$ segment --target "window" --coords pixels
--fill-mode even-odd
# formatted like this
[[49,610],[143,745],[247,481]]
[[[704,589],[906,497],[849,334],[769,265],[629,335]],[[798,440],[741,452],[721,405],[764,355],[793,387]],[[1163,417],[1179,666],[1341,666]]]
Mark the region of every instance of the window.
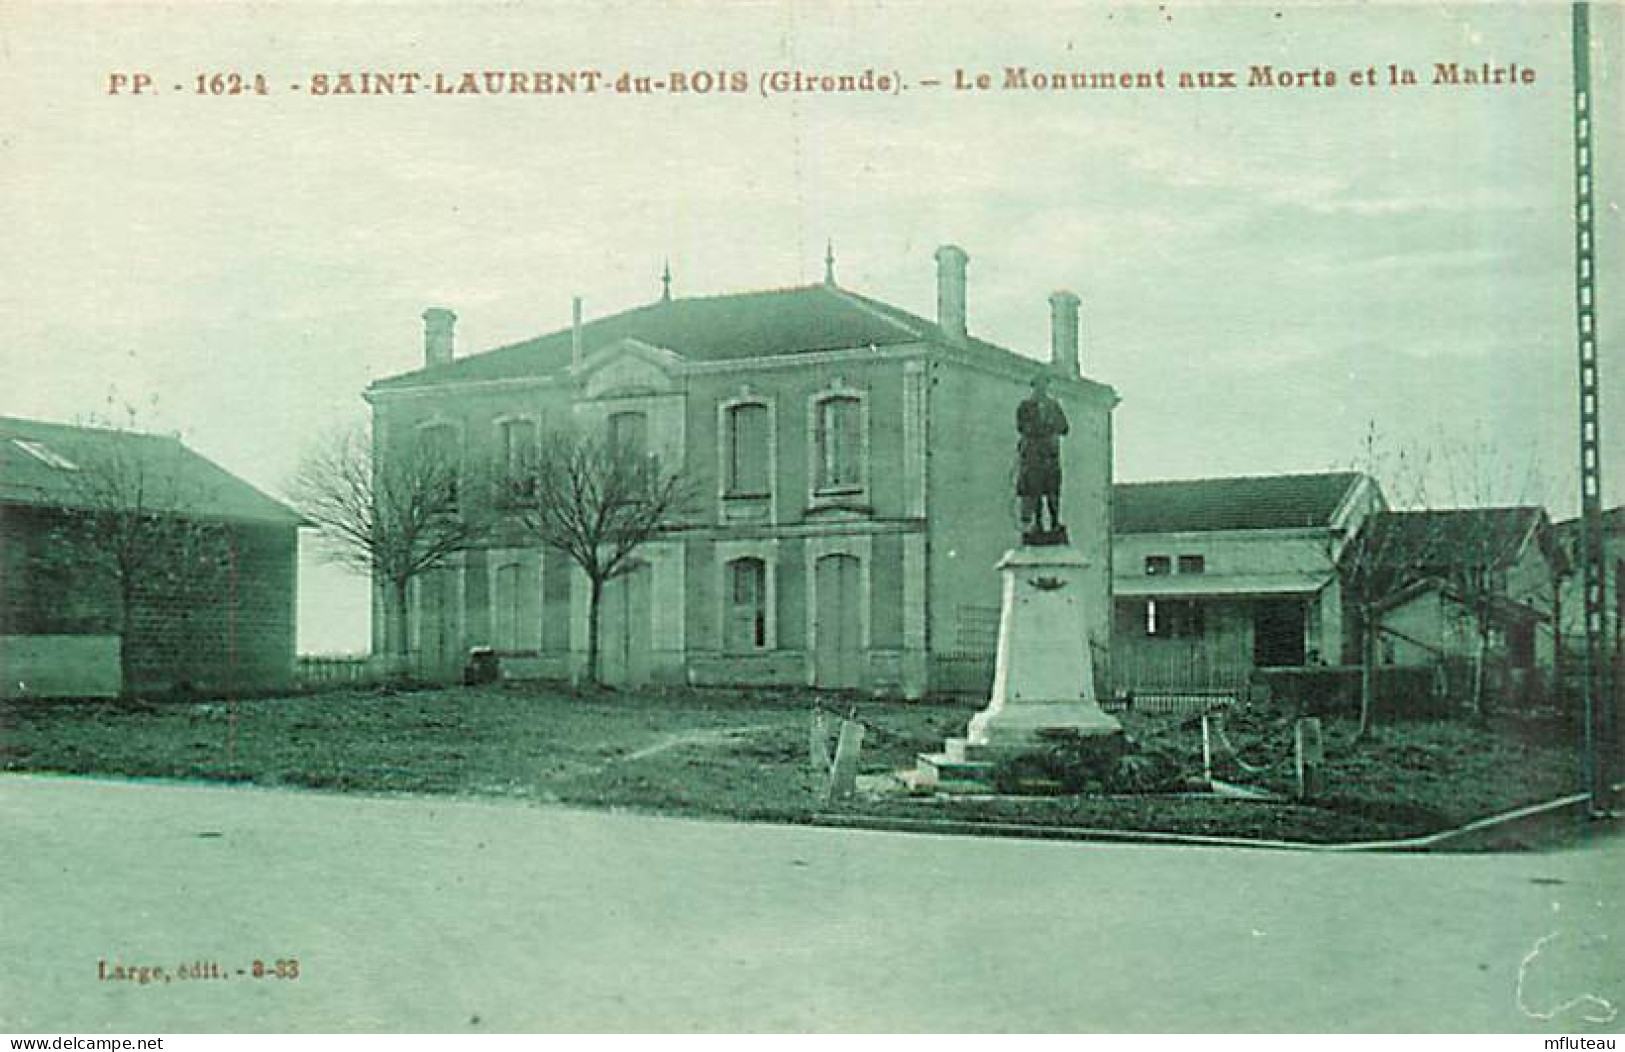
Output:
[[518,474],[528,469],[535,453],[536,429],[533,421],[526,419],[510,419],[499,424],[499,437],[503,464],[510,474]]
[[726,626],[726,648],[733,652],[758,650],[767,647],[767,608],[766,565],[760,558],[747,557],[734,560],[728,564],[728,614]]
[[1535,667],[1535,636],[1534,621],[1521,621],[1506,628],[1506,644],[1509,661],[1513,668],[1526,670]]
[[499,427],[500,464],[512,498],[521,500],[533,497],[535,492],[535,478],[533,472],[536,449],[536,424],[527,419],[511,419],[500,422]]
[[769,492],[768,458],[770,453],[768,406],[758,403],[745,403],[731,407],[726,413],[727,471],[727,491],[730,496],[767,496]]
[[861,464],[861,402],[856,396],[838,395],[817,402],[816,436],[817,458],[816,469],[817,489],[821,491],[856,491],[862,487]]
[[419,433],[420,448],[417,453],[424,458],[422,468],[431,470],[442,476],[447,504],[455,505],[459,499],[459,477],[461,469],[457,428],[450,423],[433,423],[421,426]]
[[617,455],[626,454],[645,455],[649,452],[647,415],[639,411],[624,411],[611,414],[608,419],[608,442],[611,451]]
[[1153,599],[1146,602],[1145,634],[1150,637],[1167,638],[1199,638],[1205,633],[1205,609],[1200,602],[1181,600],[1158,601]]
[[1145,557],[1144,564],[1144,571],[1146,575],[1160,576],[1170,574],[1172,570],[1170,557],[1165,555],[1153,555]]
[[1179,555],[1178,560],[1178,574],[1201,574],[1205,572],[1205,557],[1201,555]]
[[56,469],[69,471],[78,471],[78,465],[57,453],[41,442],[19,439],[12,439],[13,445],[49,466]]

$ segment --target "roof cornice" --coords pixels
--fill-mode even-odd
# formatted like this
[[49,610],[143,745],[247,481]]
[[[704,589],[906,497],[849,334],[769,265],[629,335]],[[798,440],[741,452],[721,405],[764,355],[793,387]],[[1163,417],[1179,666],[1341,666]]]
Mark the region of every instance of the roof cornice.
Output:
[[448,379],[407,386],[380,388],[370,386],[362,392],[362,398],[370,404],[383,400],[393,400],[404,397],[434,395],[450,390],[543,388],[564,385],[570,382],[567,375],[550,374],[538,376],[527,376],[480,380],[462,380]]
[[1238,534],[1250,539],[1275,539],[1296,537],[1309,538],[1323,538],[1336,528],[1328,524],[1314,526],[1245,528],[1239,527],[1196,530],[1148,531],[1125,532],[1114,528],[1113,535],[1119,538],[1162,538],[1192,540],[1222,536],[1233,540]]

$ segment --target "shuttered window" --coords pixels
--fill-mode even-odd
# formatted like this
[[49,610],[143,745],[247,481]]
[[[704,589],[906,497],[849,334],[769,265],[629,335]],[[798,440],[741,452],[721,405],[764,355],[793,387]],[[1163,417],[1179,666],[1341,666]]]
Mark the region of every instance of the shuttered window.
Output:
[[858,398],[850,396],[834,396],[818,403],[816,437],[818,449],[818,490],[854,490],[862,487],[861,404]]
[[646,455],[648,451],[648,426],[646,413],[631,411],[613,413],[608,420],[608,439],[610,447],[616,454],[629,454]]
[[536,448],[536,426],[533,421],[525,419],[512,419],[499,424],[500,465],[505,475],[510,497],[516,500],[525,500],[534,496],[535,488],[534,472]]
[[766,496],[769,492],[768,458],[769,454],[768,407],[757,403],[747,403],[731,407],[726,414],[728,451],[728,493],[733,496]]

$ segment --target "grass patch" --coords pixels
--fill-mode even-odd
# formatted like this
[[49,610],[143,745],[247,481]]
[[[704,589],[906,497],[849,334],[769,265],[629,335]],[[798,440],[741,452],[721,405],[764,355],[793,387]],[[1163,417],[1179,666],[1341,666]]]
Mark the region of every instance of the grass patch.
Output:
[[[505,797],[754,820],[804,821],[823,808],[821,780],[806,763],[808,713],[816,698],[804,692],[650,691],[619,694],[511,685],[468,688],[362,689],[276,698],[135,705],[106,702],[13,702],[0,704],[0,769],[235,782],[344,791],[441,793]],[[1258,803],[1165,795],[923,800],[892,796],[844,802],[844,812],[1308,840],[1326,842],[1419,835],[1574,791],[1581,778],[1572,733],[1562,725],[1505,719],[1487,727],[1440,721],[1383,726],[1356,745],[1350,721],[1326,720],[1327,794],[1314,804]],[[858,712],[868,725],[861,769],[874,774],[912,766],[916,755],[963,731],[974,704],[861,701]],[[1227,738],[1256,773],[1239,769],[1220,748],[1217,777],[1289,794],[1293,785],[1292,720],[1267,713],[1236,713],[1226,721]],[[1200,721],[1129,714],[1124,726],[1143,747],[1167,755],[1189,775],[1201,774]]]
[[[1324,795],[1311,803],[1246,801],[1174,796],[1075,796],[1025,799],[889,800],[848,808],[883,815],[1132,829],[1330,843],[1418,836],[1453,828],[1475,819],[1573,793],[1581,783],[1577,730],[1560,722],[1507,718],[1485,727],[1457,721],[1419,721],[1377,727],[1357,744],[1355,722],[1336,718],[1322,721],[1327,761]],[[1235,754],[1216,741],[1214,772],[1217,778],[1290,796],[1295,788],[1293,717],[1246,710],[1224,720],[1224,735]],[[1144,747],[1176,758],[1190,775],[1201,774],[1201,720],[1131,715],[1122,718],[1127,732]],[[1523,846],[1515,837],[1497,846]],[[1235,762],[1236,753],[1251,771]]]

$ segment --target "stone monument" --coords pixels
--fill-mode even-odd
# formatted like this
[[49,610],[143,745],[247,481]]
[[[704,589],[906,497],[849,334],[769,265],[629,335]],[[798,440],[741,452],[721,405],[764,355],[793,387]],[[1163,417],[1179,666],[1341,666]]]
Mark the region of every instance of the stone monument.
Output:
[[1018,446],[1017,494],[1019,498],[1023,545],[1066,545],[1068,539],[1059,514],[1061,482],[1060,439],[1069,432],[1069,423],[1062,408],[1048,393],[1049,377],[1041,371],[1031,381],[1031,394],[1019,405],[1016,416]]
[[922,788],[945,787],[944,782],[985,787],[985,776],[995,762],[1043,749],[1062,738],[1121,733],[1121,723],[1101,709],[1096,698],[1088,630],[1091,596],[1087,584],[1088,560],[1071,545],[1059,513],[1061,482],[1060,439],[1069,431],[1065,413],[1048,393],[1049,378],[1041,372],[1032,382],[1032,393],[1017,409],[1018,455],[1017,492],[1021,502],[1021,544],[1004,554],[996,568],[1003,576],[1001,610],[994,680],[988,705],[971,719],[965,739],[950,739],[943,754],[921,755],[914,784]]
[[1120,723],[1101,709],[1095,695],[1092,658],[1086,626],[1089,600],[1085,575],[1089,562],[1070,545],[1023,546],[1007,553],[997,566],[1003,577],[1001,612],[994,680],[988,705],[970,720],[967,738],[969,746],[1001,754],[1041,748],[1049,737],[1068,734],[1085,735],[1117,733]]
[[1096,699],[1088,631],[1087,559],[1071,546],[1059,512],[1062,480],[1060,442],[1070,429],[1063,409],[1048,393],[1049,377],[1041,371],[1032,379],[1032,392],[1017,409],[1018,459],[1017,491],[1021,501],[1022,545],[1006,553],[996,568],[1003,574],[1001,613],[994,681],[989,704],[969,722],[968,745],[1001,752],[1031,749],[1055,734],[1111,734],[1121,730],[1117,720],[1101,710]]

